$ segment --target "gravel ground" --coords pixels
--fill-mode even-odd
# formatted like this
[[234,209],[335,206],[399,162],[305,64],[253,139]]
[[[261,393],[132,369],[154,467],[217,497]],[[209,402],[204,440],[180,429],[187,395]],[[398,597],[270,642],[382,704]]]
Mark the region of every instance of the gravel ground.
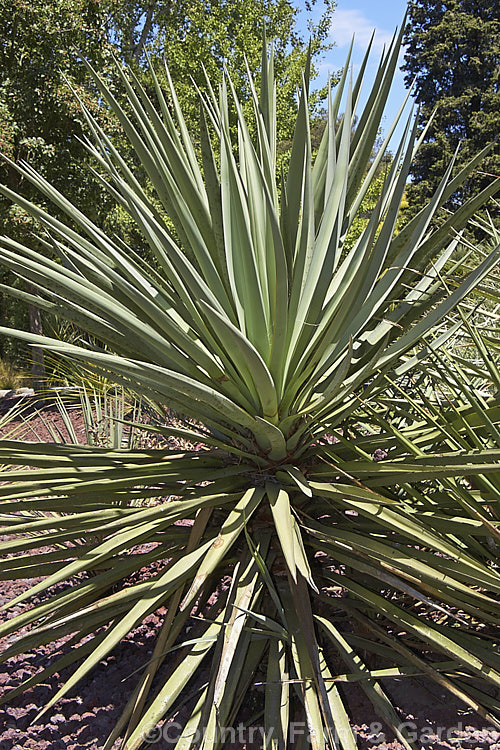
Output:
[[[100,750],[124,708],[129,687],[134,684],[131,673],[143,666],[152,652],[155,637],[163,611],[152,615],[121,643],[118,648],[49,712],[36,721],[36,716],[46,702],[71,674],[71,667],[55,674],[44,683],[0,706],[0,750]],[[431,750],[458,748],[500,750],[500,732],[490,727],[468,710],[461,709],[446,697],[437,693],[435,686],[408,680],[399,684],[386,682],[385,687],[402,708],[401,720],[414,735],[417,746]],[[388,728],[384,727],[357,686],[349,686],[345,691],[352,721],[362,749],[399,750],[403,747]],[[16,656],[3,665],[0,675],[1,691],[9,690],[47,665],[54,657],[54,648],[42,647],[31,653]],[[19,581],[13,584],[2,584],[0,604],[24,589],[28,581]],[[163,726],[163,735],[150,747],[161,750],[172,747]],[[257,731],[252,742],[242,742],[250,750],[257,750],[261,745]],[[165,677],[169,666],[168,659],[156,679],[157,686]],[[58,654],[69,650],[64,639],[55,643]],[[244,709],[238,721],[249,717],[250,711]],[[183,710],[173,720],[182,724]],[[0,640],[1,651],[9,644]],[[241,748],[243,744],[236,742],[231,748]],[[174,724],[170,736],[176,736]]]

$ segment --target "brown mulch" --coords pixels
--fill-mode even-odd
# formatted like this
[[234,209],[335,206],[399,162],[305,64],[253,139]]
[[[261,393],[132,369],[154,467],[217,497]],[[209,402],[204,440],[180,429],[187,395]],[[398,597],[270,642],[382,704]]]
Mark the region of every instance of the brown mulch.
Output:
[[[0,400],[0,439],[26,440],[32,442],[53,442],[54,440],[51,429],[59,434],[63,440],[69,441],[69,436],[63,420],[56,406],[33,398],[5,398]],[[85,442],[85,434],[84,419],[78,404],[70,405],[69,403],[67,407],[71,415],[71,421],[79,442]],[[17,416],[11,419],[5,424],[1,425],[1,418],[14,408],[22,412]],[[43,418],[36,416],[39,411],[43,412]]]

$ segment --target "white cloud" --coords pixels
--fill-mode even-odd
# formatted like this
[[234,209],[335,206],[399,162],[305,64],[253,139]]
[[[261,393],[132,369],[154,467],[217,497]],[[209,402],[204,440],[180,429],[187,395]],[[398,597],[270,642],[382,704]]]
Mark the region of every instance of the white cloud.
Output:
[[349,46],[354,34],[355,40],[355,46],[366,49],[374,29],[376,31],[373,46],[373,51],[381,51],[385,44],[386,47],[390,44],[394,32],[379,28],[376,22],[369,19],[364,15],[363,11],[358,9],[348,10],[344,10],[337,8],[334,13],[331,30],[331,35],[338,48]]

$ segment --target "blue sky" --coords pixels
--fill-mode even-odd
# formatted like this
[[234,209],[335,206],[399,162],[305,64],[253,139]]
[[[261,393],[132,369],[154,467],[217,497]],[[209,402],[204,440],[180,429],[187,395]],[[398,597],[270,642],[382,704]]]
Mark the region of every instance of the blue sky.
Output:
[[[353,34],[355,38],[352,60],[354,75],[366,50],[373,28],[376,31],[370,68],[367,72],[367,85],[372,81],[383,46],[389,43],[396,27],[400,27],[406,8],[406,0],[380,0],[376,2],[368,0],[338,0],[333,16],[331,39],[336,45],[325,56],[319,67],[319,77],[316,82],[322,86],[326,81],[330,72],[336,72],[344,64]],[[398,68],[382,126],[385,131],[394,118],[406,94],[403,74]],[[396,133],[400,135],[404,126],[400,125]],[[369,88],[366,84],[365,91]]]

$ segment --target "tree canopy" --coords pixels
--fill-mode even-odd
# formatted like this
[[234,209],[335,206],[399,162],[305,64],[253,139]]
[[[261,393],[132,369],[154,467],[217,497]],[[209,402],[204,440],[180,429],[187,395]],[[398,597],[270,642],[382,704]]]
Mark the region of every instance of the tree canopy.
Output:
[[[416,99],[421,106],[422,123],[427,122],[436,108],[434,118],[426,134],[424,143],[412,167],[413,183],[408,190],[410,205],[413,211],[418,210],[434,191],[458,146],[457,166],[465,164],[471,157],[496,139],[500,130],[500,23],[497,0],[412,0],[409,4],[409,19],[405,34],[406,48],[404,69],[408,86],[415,80]],[[481,165],[451,202],[451,206],[485,187],[496,176],[500,174],[500,155],[497,147],[488,154]]]
[[[274,42],[278,109],[282,141],[289,139],[296,108],[296,93],[310,42],[313,61],[329,44],[329,31],[334,5],[333,0],[318,0],[323,9],[319,22],[310,25],[308,39],[298,28],[299,7],[291,0],[181,0],[175,3],[122,0],[0,0],[0,151],[12,162],[0,161],[0,181],[39,203],[42,196],[22,179],[14,165],[26,160],[58,189],[96,221],[134,244],[128,221],[99,186],[89,169],[89,157],[81,139],[89,132],[75,93],[115,140],[122,136],[115,116],[104,105],[81,59],[87,59],[120,97],[121,93],[112,56],[131,66],[147,89],[153,86],[145,51],[147,47],[150,60],[161,79],[164,72],[163,58],[167,60],[189,126],[193,131],[199,127],[199,105],[191,79],[202,89],[205,84],[203,65],[213,81],[225,66],[230,71],[240,98],[245,101],[246,60],[253,74],[258,69],[260,48],[264,24],[268,38]],[[25,241],[34,229],[34,220],[24,211],[1,200],[0,205],[1,232]],[[5,320],[21,314],[19,305],[2,298],[0,302],[0,316]]]

